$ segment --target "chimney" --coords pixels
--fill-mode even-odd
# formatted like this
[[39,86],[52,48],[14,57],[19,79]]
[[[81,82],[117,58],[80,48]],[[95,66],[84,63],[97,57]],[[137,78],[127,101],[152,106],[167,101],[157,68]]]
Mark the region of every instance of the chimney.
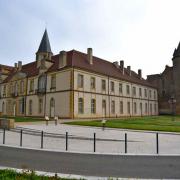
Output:
[[18,66],[17,63],[14,63],[14,67],[17,69]]
[[18,70],[21,71],[22,67],[22,61],[18,61]]
[[91,64],[92,66],[93,62],[93,52],[92,48],[87,48],[87,59],[90,65]]
[[67,55],[66,51],[60,51],[59,56],[59,68],[62,68],[67,65]]
[[140,69],[138,69],[138,75],[141,80],[142,77],[142,70]]
[[119,68],[119,66],[118,61],[116,61],[112,63],[117,67],[115,68]]
[[131,66],[127,66],[127,70],[130,77],[131,75]]
[[120,62],[120,69],[122,70],[122,74],[124,74],[124,61],[122,59]]

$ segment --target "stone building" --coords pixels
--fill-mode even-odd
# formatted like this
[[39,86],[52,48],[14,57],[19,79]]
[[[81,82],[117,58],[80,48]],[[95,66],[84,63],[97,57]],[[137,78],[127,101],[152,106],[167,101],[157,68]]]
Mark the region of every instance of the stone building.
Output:
[[173,113],[180,114],[180,42],[178,46],[174,51],[172,61],[173,65],[174,66],[170,67],[166,65],[164,71],[160,74],[147,75],[147,80],[158,88],[159,106],[159,112],[162,114],[169,114]]
[[51,117],[58,116],[61,118],[87,118],[110,117],[133,116],[139,116],[158,115],[157,89],[154,86],[142,78],[141,71],[140,69],[136,74],[129,65],[126,69],[124,66],[124,61],[116,62],[113,63],[94,56],[92,48],[87,48],[87,53],[83,53],[75,50],[67,51],[62,51],[54,56],[52,52],[47,32],[46,29],[37,52],[35,61],[23,65],[21,60],[12,67],[1,65],[0,68],[0,111],[3,115],[44,117],[46,115]]

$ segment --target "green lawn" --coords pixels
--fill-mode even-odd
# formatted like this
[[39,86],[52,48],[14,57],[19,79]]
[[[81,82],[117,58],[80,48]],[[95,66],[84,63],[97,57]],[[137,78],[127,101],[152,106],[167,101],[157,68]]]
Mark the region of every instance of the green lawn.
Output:
[[0,170],[0,180],[77,180],[75,179],[65,178],[55,177],[57,176],[52,177],[44,176],[40,176],[36,175],[33,171],[28,172],[26,171],[22,173],[17,173],[16,171],[12,170]]
[[17,122],[31,122],[44,121],[44,119],[37,118],[27,117],[13,117],[15,116],[11,117],[3,116],[1,117],[4,118],[2,117],[7,118],[14,119],[16,123]]
[[[176,116],[174,121],[173,122],[171,116],[158,116],[154,117],[154,116],[152,117],[136,117],[120,119],[108,120],[106,123],[106,127],[115,128],[131,129],[140,130],[145,130],[160,131],[179,132],[180,132],[180,116]],[[83,121],[69,122],[65,124],[68,124],[74,125],[91,126],[102,127],[102,124],[100,120],[95,120],[97,121]]]

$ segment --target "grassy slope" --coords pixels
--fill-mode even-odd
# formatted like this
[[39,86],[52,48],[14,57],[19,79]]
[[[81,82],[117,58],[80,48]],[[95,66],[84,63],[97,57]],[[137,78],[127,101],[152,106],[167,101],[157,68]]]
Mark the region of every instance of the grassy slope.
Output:
[[[180,132],[180,117],[178,116],[176,116],[175,121],[172,121],[172,120],[171,116],[159,116],[155,117],[144,117],[130,118],[122,119],[108,120],[106,124],[106,127],[117,128],[131,129],[140,130],[148,130],[161,131]],[[74,125],[93,126],[101,127],[102,126],[101,121],[79,121],[77,122],[70,122],[66,124],[69,124]]]

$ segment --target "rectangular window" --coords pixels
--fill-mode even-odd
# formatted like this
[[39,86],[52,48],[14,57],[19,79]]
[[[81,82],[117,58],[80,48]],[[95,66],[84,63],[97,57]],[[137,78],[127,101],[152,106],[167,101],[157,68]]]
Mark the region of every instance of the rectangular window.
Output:
[[130,102],[127,102],[127,112],[129,115],[131,110],[130,106]]
[[157,111],[157,107],[155,103],[154,105],[154,111],[155,115]]
[[140,103],[140,113],[142,117],[142,103]]
[[142,97],[142,90],[143,89],[139,88],[139,97]]
[[150,104],[150,115],[152,115],[152,104]]
[[123,101],[120,101],[120,114],[123,114]]
[[111,113],[114,114],[115,114],[115,101],[113,99],[111,102]]
[[136,87],[133,87],[133,96],[136,96]]
[[151,90],[149,90],[149,98],[151,98]]
[[4,85],[3,90],[3,95],[5,98],[6,94],[6,85]]
[[148,106],[146,102],[145,104],[145,112],[147,115],[148,111]]
[[154,100],[156,100],[156,92],[154,90]]
[[84,79],[83,75],[79,74],[78,75],[78,88],[83,88],[84,83]]
[[41,114],[43,110],[43,99],[39,99],[39,113]]
[[91,99],[91,113],[94,114],[96,113],[96,100],[95,99]]
[[137,106],[135,101],[134,104],[134,114],[137,114]]
[[30,92],[33,92],[34,90],[34,80],[30,80]]
[[111,92],[114,92],[114,83],[115,82],[111,81]]
[[123,94],[121,93],[123,93],[122,85],[123,84],[119,83],[119,93]]
[[126,94],[129,95],[130,93],[130,89],[129,85],[126,85]]
[[20,84],[20,93],[22,94],[24,91],[24,81],[21,81]]
[[84,102],[83,98],[79,98],[78,101],[78,112],[79,114],[83,114],[84,112]]
[[95,77],[91,77],[91,81],[90,79],[91,83],[90,81],[91,85],[91,89],[95,89],[96,88]]
[[55,89],[56,87],[56,75],[52,75],[51,78],[51,89]]
[[104,80],[102,80],[101,84],[102,82],[102,90],[105,91],[106,89],[106,81]]
[[32,100],[29,100],[29,115],[32,115],[32,109],[33,105]]
[[105,117],[106,115],[106,100],[104,98],[102,101],[102,112]]
[[144,89],[144,96],[147,97],[147,89]]

